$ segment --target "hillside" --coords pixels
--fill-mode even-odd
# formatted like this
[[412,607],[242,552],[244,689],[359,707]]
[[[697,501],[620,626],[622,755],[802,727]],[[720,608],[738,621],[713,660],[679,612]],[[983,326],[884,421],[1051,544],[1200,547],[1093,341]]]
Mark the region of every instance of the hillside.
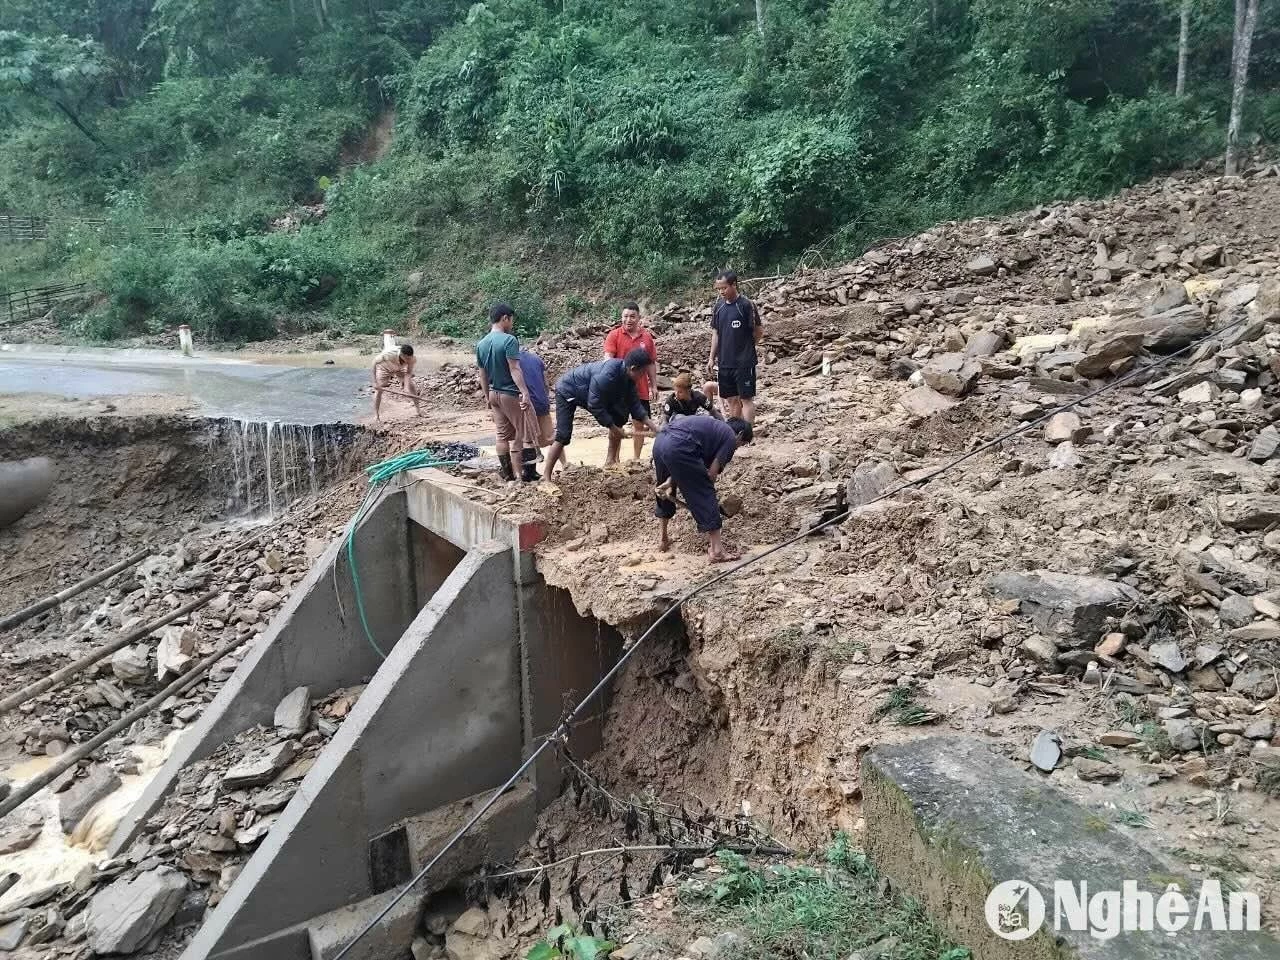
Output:
[[[66,337],[98,339],[157,332],[187,321],[206,339],[244,340],[306,330],[370,331],[408,319],[438,333],[469,329],[481,303],[496,296],[514,300],[529,330],[602,316],[620,293],[664,297],[725,263],[754,274],[839,260],[885,238],[913,233],[935,222],[1079,196],[1096,196],[1221,151],[1228,103],[1233,10],[1221,0],[1189,5],[1186,94],[1174,97],[1180,10],[1165,0],[1074,0],[1054,4],[950,0],[765,0],[762,5],[664,0],[639,6],[511,0],[424,5],[398,0],[266,4],[260,0],[141,0],[124,15],[104,2],[69,7],[46,0],[14,0],[0,11],[0,210],[51,217],[46,242],[0,244],[0,286],[11,289],[55,281],[84,282],[84,294],[54,311]],[[1280,138],[1280,11],[1263,3],[1253,47],[1244,142]]]

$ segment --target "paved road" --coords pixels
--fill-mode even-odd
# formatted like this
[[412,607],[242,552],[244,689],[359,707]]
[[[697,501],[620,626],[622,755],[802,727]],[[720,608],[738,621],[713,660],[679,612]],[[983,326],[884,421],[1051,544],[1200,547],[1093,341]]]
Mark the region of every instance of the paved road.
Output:
[[302,423],[350,421],[367,414],[369,401],[358,394],[369,382],[368,370],[338,367],[269,365],[216,358],[184,358],[173,352],[132,350],[125,351],[55,348],[31,348],[4,346],[0,348],[0,394],[31,394],[73,398],[98,398],[136,396],[173,396],[196,406],[198,414]]

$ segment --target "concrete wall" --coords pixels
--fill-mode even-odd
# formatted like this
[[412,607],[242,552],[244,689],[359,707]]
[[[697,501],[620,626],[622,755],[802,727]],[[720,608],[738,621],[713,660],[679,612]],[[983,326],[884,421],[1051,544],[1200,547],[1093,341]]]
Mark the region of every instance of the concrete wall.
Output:
[[[282,816],[183,955],[184,960],[218,956],[326,912],[358,902],[372,894],[368,840],[402,820],[500,785],[520,763],[522,740],[518,651],[515,645],[515,586],[509,545],[491,542],[472,549],[410,626],[302,784]],[[242,960],[276,960],[270,939],[259,950],[234,952]]]
[[[308,685],[318,694],[367,681],[378,670],[381,659],[368,643],[357,615],[353,583],[341,537],[328,548],[271,623],[195,725],[184,734],[164,766],[116,830],[110,849],[113,856],[126,849],[175,783],[179,772],[189,763],[204,758],[227,741],[256,724],[270,724],[279,701],[297,686]],[[354,535],[354,549],[369,628],[384,651],[392,647],[420,609],[404,493],[394,493],[382,501],[364,520]],[[342,604],[335,595],[335,580]]]

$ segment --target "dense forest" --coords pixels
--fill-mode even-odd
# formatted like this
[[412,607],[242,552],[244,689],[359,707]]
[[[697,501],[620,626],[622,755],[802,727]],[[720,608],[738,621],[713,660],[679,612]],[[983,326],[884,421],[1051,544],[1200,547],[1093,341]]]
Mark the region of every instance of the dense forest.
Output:
[[1082,0],[483,0],[5,0],[0,5],[0,210],[54,217],[47,243],[0,245],[0,287],[83,279],[97,293],[92,308],[64,318],[72,335],[103,339],[191,323],[202,336],[246,340],[284,329],[376,330],[415,309],[425,328],[448,332],[472,327],[485,297],[514,298],[527,328],[600,309],[595,300],[626,289],[656,297],[723,263],[759,272],[854,253],[877,239],[911,233],[938,221],[1104,191],[1223,151],[1232,92],[1232,45],[1243,12],[1257,15],[1240,134],[1244,145],[1280,139],[1280,2],[1270,0]]

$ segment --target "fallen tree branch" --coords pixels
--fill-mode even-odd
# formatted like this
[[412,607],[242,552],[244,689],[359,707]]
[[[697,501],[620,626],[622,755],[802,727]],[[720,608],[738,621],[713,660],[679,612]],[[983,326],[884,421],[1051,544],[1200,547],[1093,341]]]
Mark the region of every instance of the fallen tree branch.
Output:
[[544,864],[487,875],[487,879],[493,880],[532,874],[539,874],[551,869],[568,864],[585,857],[606,856],[617,856],[625,854],[660,852],[673,852],[702,855],[721,850],[760,856],[793,856],[795,852],[784,847],[762,847],[744,844],[732,845],[721,844],[712,846],[691,846],[657,845],[623,846],[588,850]]

